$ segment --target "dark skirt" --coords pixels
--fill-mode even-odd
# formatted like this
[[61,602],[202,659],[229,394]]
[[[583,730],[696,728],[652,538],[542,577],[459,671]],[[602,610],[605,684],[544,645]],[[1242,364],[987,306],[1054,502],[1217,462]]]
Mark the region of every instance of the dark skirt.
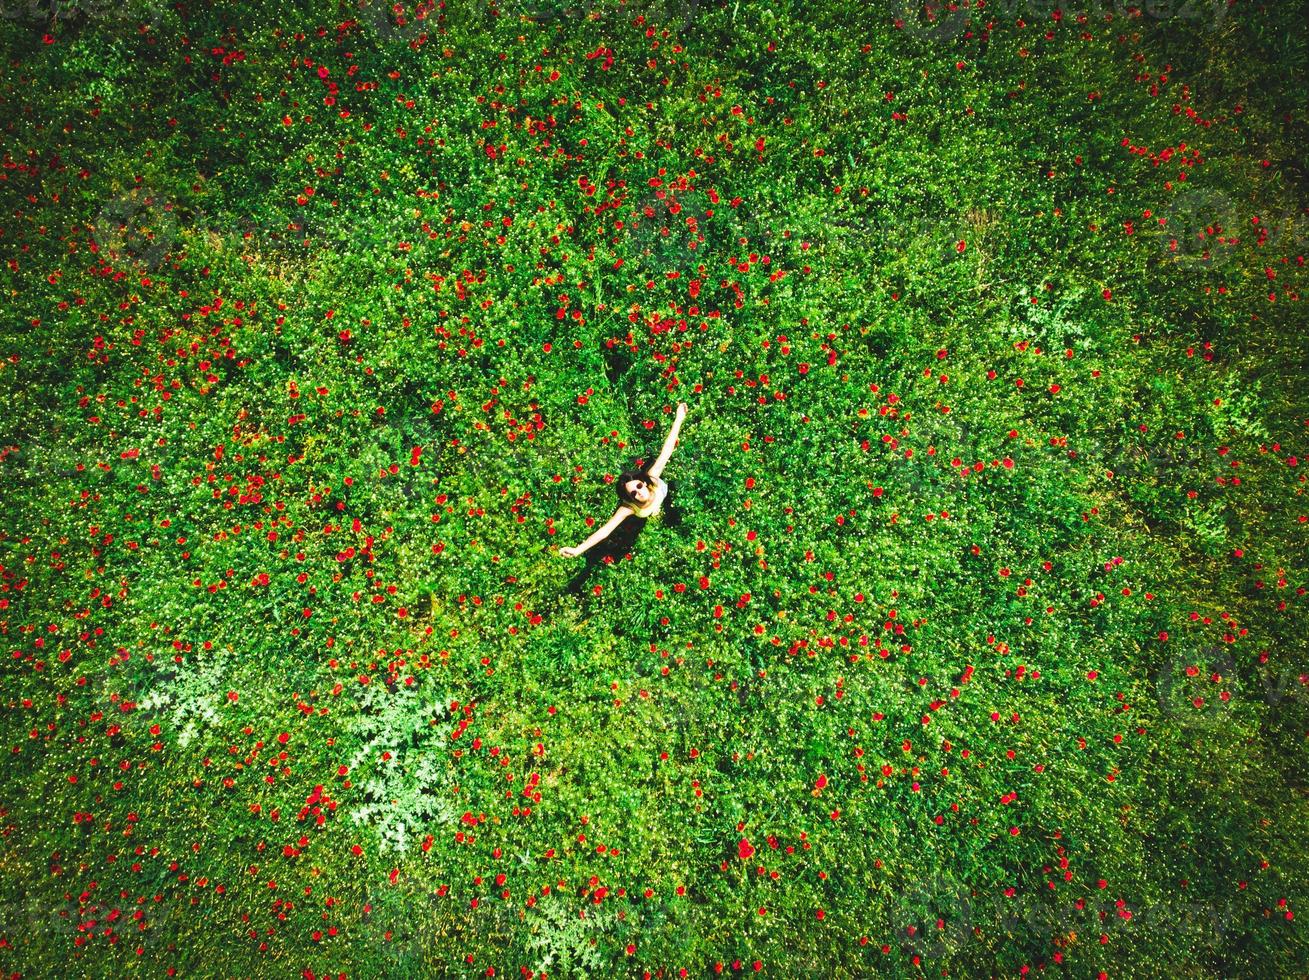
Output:
[[591,576],[601,565],[617,563],[625,559],[628,554],[633,552],[638,537],[646,526],[648,520],[656,520],[666,526],[680,525],[682,515],[673,502],[676,482],[669,479],[667,492],[661,507],[660,514],[653,518],[643,518],[630,513],[608,537],[591,548],[584,554],[585,566],[572,578],[564,589],[565,593],[580,595]]
[[629,514],[608,537],[591,548],[583,556],[586,565],[568,583],[564,591],[569,594],[580,595],[587,581],[599,566],[606,564],[614,564],[624,559],[632,550],[637,538],[647,523],[647,519]]

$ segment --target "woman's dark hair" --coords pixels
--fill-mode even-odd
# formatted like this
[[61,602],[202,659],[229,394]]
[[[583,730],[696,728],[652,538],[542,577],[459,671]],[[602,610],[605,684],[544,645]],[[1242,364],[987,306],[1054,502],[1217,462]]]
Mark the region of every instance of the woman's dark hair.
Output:
[[640,480],[648,485],[653,485],[652,477],[647,470],[624,470],[615,483],[615,490],[620,503],[627,504],[635,504],[635,500],[631,495],[626,486],[629,481]]

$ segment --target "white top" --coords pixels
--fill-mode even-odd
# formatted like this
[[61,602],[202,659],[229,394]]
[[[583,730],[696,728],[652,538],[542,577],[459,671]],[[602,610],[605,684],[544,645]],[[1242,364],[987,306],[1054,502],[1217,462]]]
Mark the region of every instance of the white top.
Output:
[[628,502],[627,505],[637,517],[648,518],[658,512],[668,492],[668,486],[664,481],[657,477],[652,476],[650,482],[655,491],[655,497],[644,508],[640,508],[633,502]]

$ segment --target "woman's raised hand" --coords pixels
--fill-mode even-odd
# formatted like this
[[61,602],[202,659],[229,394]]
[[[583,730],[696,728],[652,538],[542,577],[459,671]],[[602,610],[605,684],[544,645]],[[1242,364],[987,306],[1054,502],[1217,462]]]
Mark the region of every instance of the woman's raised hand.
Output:
[[688,412],[688,405],[684,402],[679,402],[676,409],[676,417],[680,420],[685,418]]

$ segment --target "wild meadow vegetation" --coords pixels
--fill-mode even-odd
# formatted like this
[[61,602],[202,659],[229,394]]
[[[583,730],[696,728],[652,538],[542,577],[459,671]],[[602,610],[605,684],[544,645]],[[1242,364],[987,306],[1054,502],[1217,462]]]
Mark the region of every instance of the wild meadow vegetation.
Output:
[[[857,976],[1282,977],[1309,971],[1309,763],[1306,326],[1306,36],[1300,5],[1214,2],[760,3],[731,0],[483,0],[238,4],[10,0],[0,12],[0,634],[4,638],[0,789],[0,972],[7,976],[571,977]],[[622,561],[595,569],[579,598],[560,594],[583,560],[560,557],[613,512],[615,475],[656,455],[680,400],[691,409],[668,469],[683,521],[649,526]]]

